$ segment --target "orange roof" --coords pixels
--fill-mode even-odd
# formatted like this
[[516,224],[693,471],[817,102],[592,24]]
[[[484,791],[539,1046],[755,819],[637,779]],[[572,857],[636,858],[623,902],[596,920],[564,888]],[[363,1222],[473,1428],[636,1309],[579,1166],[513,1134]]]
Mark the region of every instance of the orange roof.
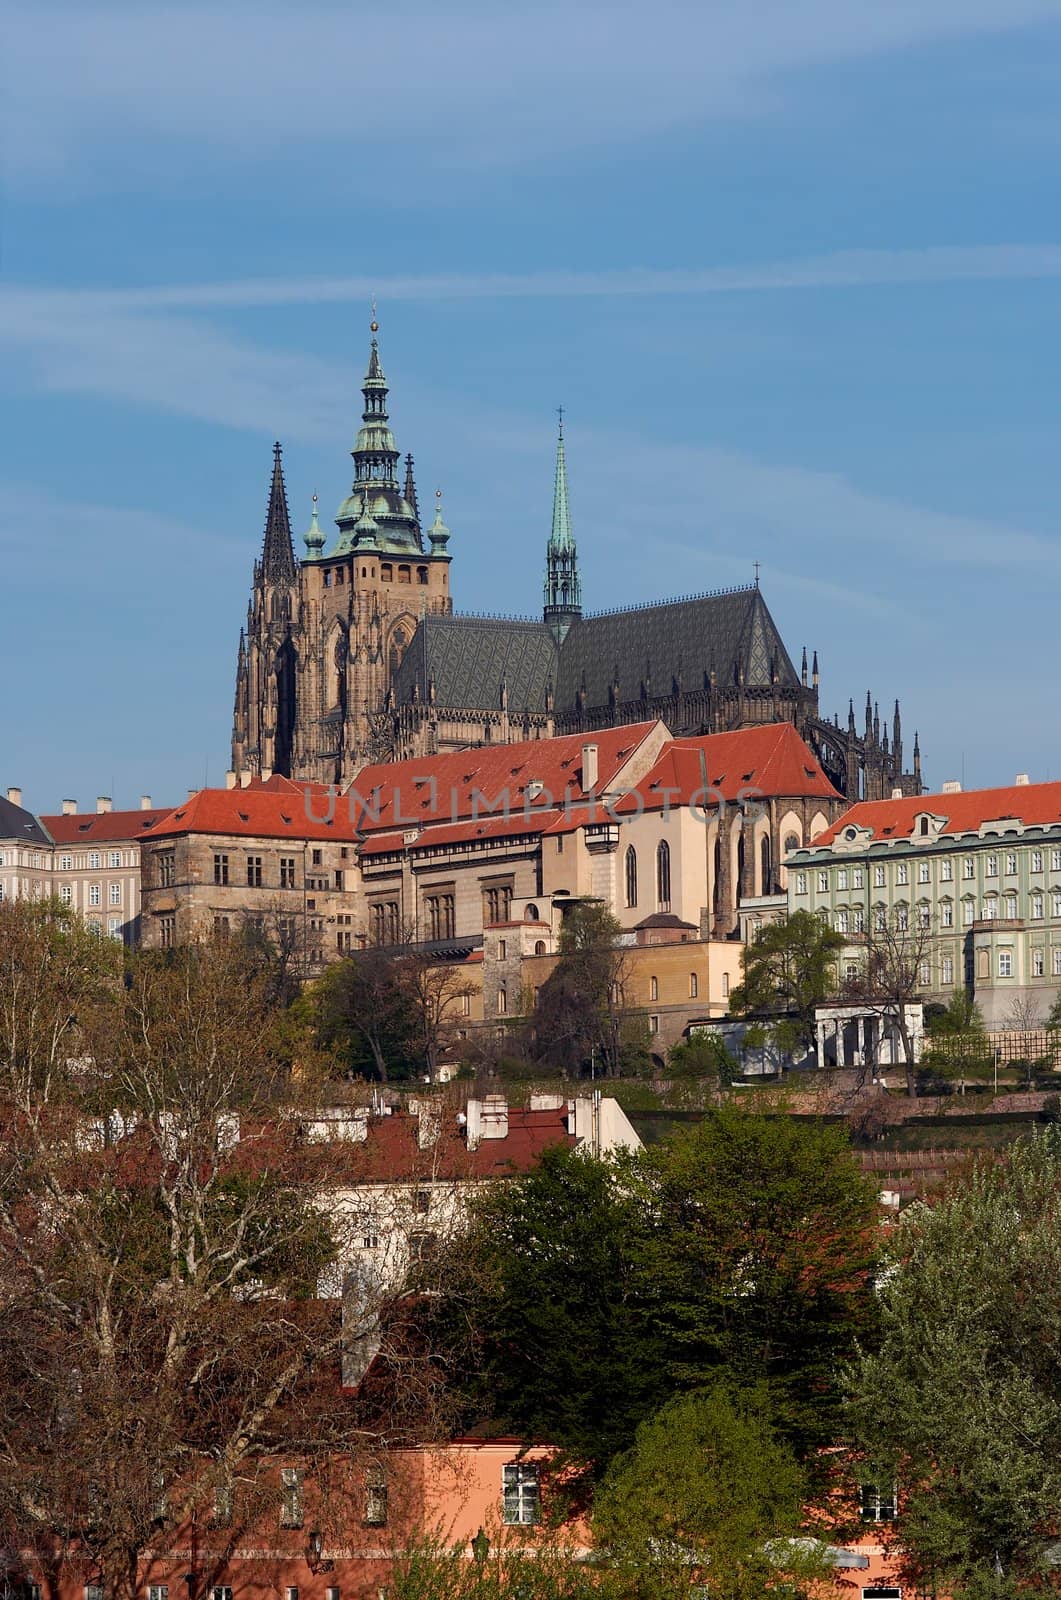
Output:
[[168,815],[169,807],[157,807],[149,810],[110,811],[101,813],[44,815],[39,819],[57,844],[134,842]]
[[665,745],[655,765],[626,800],[619,801],[614,808],[618,814],[686,805],[695,800],[700,810],[716,805],[719,794],[728,802],[737,802],[743,795],[752,797],[799,796],[836,800],[841,798],[821,767],[819,761],[791,724],[781,723],[673,741]]
[[512,815],[536,803],[526,792],[536,782],[557,802],[567,793],[578,799],[585,793],[582,770],[582,749],[587,743],[597,746],[597,790],[608,789],[625,763],[656,725],[653,721],[555,738],[477,747],[415,760],[377,764],[363,768],[346,793],[354,802],[356,819],[358,799],[363,803],[363,830],[409,828],[435,821],[453,822],[474,816],[503,815],[505,804]]
[[355,843],[356,836],[347,807],[339,798],[331,805],[318,785],[270,784],[231,789],[204,789],[168,814],[146,835],[150,839],[192,833],[233,836],[289,838],[293,841],[320,839]]
[[353,842],[368,834],[360,853],[369,857],[405,848],[405,834],[425,830],[409,848],[422,850],[469,841],[566,832],[619,815],[702,801],[705,769],[709,787],[735,803],[746,790],[766,797],[778,795],[840,799],[812,753],[790,724],[776,724],[667,743],[648,775],[630,789],[627,799],[588,799],[582,772],[583,745],[593,743],[597,750],[597,795],[607,793],[656,724],[648,722],[558,738],[477,747],[424,758],[366,766],[342,796],[320,784],[300,783],[276,776],[235,789],[202,790],[149,831],[151,837],[194,833]]
[[828,845],[849,825],[868,830],[876,840],[912,837],[916,818],[922,814],[946,818],[940,833],[951,836],[978,832],[984,823],[1014,820],[1029,826],[1049,826],[1061,823],[1061,781],[959,792],[934,794],[858,803],[847,811],[814,841],[814,848]]
[[[521,810],[511,816],[485,814],[479,819],[428,826],[416,842],[408,847],[414,851],[485,838],[495,839],[537,835],[553,830],[553,825],[562,814],[551,808],[547,811],[532,811],[525,815]],[[401,851],[404,847],[404,835],[398,831],[373,835],[362,845],[360,853],[362,857]]]

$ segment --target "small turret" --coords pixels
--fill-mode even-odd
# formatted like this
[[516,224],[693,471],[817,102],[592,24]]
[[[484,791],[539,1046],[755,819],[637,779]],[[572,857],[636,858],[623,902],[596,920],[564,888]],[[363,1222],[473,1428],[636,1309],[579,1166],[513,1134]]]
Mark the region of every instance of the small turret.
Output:
[[449,558],[447,549],[449,540],[451,536],[450,531],[443,520],[441,502],[441,489],[436,489],[436,507],[434,521],[429,532],[429,536],[432,556]]
[[913,749],[913,774],[918,793],[922,792],[921,752],[919,742],[919,734],[915,729],[915,737]]
[[812,671],[812,686],[816,691],[819,687],[819,667],[817,650],[813,652]]
[[806,688],[808,685],[808,659],[806,646],[804,646],[802,651],[801,680],[802,687]]
[[318,515],[318,498],[315,492],[312,497],[312,512],[310,525],[304,536],[308,559],[315,560],[319,558],[323,552],[326,540],[325,535],[319,526]]

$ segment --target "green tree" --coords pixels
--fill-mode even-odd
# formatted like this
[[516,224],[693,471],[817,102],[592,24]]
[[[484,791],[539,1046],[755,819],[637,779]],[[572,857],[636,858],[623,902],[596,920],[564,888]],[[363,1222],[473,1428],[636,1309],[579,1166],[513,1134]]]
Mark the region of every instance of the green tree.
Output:
[[440,1307],[445,1343],[458,1345],[470,1328],[472,1344],[460,1363],[471,1374],[468,1399],[473,1414],[483,1409],[528,1437],[546,1439],[583,1463],[607,1459],[630,1442],[638,1421],[656,1404],[657,1375],[646,1366],[640,1301],[642,1286],[635,1270],[635,1253],[644,1220],[613,1164],[562,1146],[546,1149],[536,1169],[526,1177],[490,1189],[475,1205],[470,1235],[454,1247],[453,1292]]
[[959,1078],[971,1066],[978,1066],[991,1060],[992,1050],[980,1008],[970,993],[963,988],[954,991],[945,1007],[926,1021],[927,1040],[923,1056],[924,1065],[946,1078]]
[[1061,1137],[1054,1131],[1011,1146],[1004,1160],[981,1164],[953,1185],[929,1208],[917,1207],[895,1233],[893,1267],[881,1291],[883,1330],[879,1348],[853,1367],[851,1413],[858,1436],[880,1474],[897,1475],[903,1497],[902,1538],[912,1575],[958,1596],[1006,1596],[1032,1591],[1046,1578],[1045,1547],[1057,1537],[1061,1490]]
[[719,1034],[706,1030],[694,1034],[673,1046],[669,1054],[668,1069],[671,1076],[682,1079],[707,1079],[716,1081],[723,1086],[731,1085],[740,1072],[740,1061],[727,1048],[723,1039]]
[[838,1428],[841,1400],[835,1373],[860,1338],[871,1336],[875,1313],[872,1279],[878,1250],[877,1199],[850,1150],[845,1130],[787,1116],[763,1117],[723,1105],[707,1113],[696,1128],[645,1150],[625,1164],[624,1180],[650,1223],[639,1242],[637,1266],[643,1293],[652,1311],[645,1338],[661,1387],[661,1396],[702,1386],[717,1375],[747,1386],[766,1385],[777,1427],[804,1460],[832,1441]]
[[476,1206],[471,1237],[461,1243],[456,1272],[464,1271],[464,1295],[445,1312],[473,1332],[473,1348],[459,1357],[478,1376],[468,1400],[527,1437],[547,1438],[600,1475],[616,1453],[631,1446],[637,1426],[673,1396],[723,1378],[768,1389],[778,1428],[803,1458],[832,1439],[839,1423],[838,1366],[872,1329],[874,1301],[870,1284],[877,1243],[875,1191],[863,1179],[840,1131],[786,1118],[767,1119],[723,1107],[706,1115],[695,1130],[637,1154],[602,1162],[570,1150],[550,1150],[535,1173],[490,1191]]
[[593,1530],[628,1600],[670,1600],[701,1593],[704,1581],[719,1600],[762,1600],[787,1579],[787,1593],[799,1593],[799,1580],[819,1575],[822,1563],[797,1540],[805,1486],[803,1474],[790,1448],[773,1431],[764,1394],[736,1391],[723,1382],[709,1390],[676,1397],[639,1427],[633,1447],[613,1462],[594,1499]]
[[392,1600],[621,1600],[612,1589],[602,1587],[600,1572],[577,1560],[563,1542],[536,1535],[530,1551],[512,1540],[514,1529],[483,1529],[474,1544],[471,1560],[467,1545],[450,1546],[427,1535],[406,1542],[395,1562],[387,1592]]
[[805,911],[797,911],[789,917],[764,924],[752,942],[741,950],[743,980],[730,995],[730,1012],[735,1016],[783,1013],[793,1024],[795,1041],[812,1051],[816,1040],[814,1010],[836,992],[836,962],[845,939],[820,918]]

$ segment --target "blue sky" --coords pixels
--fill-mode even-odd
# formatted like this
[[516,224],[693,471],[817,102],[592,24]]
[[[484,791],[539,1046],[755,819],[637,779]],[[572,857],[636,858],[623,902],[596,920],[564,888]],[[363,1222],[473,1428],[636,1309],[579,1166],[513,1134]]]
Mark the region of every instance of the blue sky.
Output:
[[826,710],[900,695],[908,738],[919,727],[929,783],[964,774],[967,784],[1061,776],[1056,690],[1061,549],[1059,418],[1061,0],[722,0],[538,4],[231,4],[9,1],[0,49],[0,545],[6,689],[0,783],[21,783],[31,806],[51,811],[62,797],[173,800],[227,767],[236,640],[262,531],[273,437],[282,438],[295,530],[303,531],[315,488],[328,515],[347,491],[373,292],[399,445],[415,452],[422,503],[442,486],[460,608],[536,612],[551,502],[555,406],[566,406],[571,505],[590,608],[745,582],[759,559],[764,591],[791,651],[818,648]]

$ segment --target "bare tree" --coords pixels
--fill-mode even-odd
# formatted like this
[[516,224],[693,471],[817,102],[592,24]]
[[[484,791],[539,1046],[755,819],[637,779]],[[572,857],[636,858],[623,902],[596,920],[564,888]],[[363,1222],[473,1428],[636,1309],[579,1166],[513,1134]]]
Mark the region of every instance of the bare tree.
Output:
[[330,966],[313,991],[313,1007],[318,1030],[323,1042],[340,1050],[350,1071],[362,1069],[386,1083],[392,1075],[405,1075],[411,1046],[419,1031],[411,984],[407,980],[405,963],[391,951],[370,947]]
[[879,907],[872,916],[865,932],[858,936],[861,959],[854,973],[845,978],[841,994],[848,1003],[858,1004],[879,1020],[871,1060],[864,1065],[879,1066],[880,1046],[887,1032],[898,1036],[903,1052],[907,1095],[915,1098],[917,1091],[914,1045],[907,1008],[920,997],[929,982],[925,973],[933,938],[930,916],[902,904],[889,912]]
[[98,1576],[116,1600],[133,1600],[145,1548],[222,1497],[228,1521],[259,1515],[264,1496],[278,1496],[277,1457],[309,1464],[351,1459],[434,1424],[426,1412],[437,1389],[429,1357],[408,1337],[409,1309],[400,1300],[362,1297],[354,1310],[373,1330],[383,1372],[391,1356],[402,1382],[345,1397],[338,1382],[342,1346],[364,1330],[342,1324],[339,1299],[319,1297],[320,1280],[338,1272],[352,1252],[333,1193],[357,1170],[358,1148],[305,1137],[317,1091],[305,1056],[292,1071],[289,1041],[268,998],[268,979],[239,940],[136,956],[124,968],[120,948],[99,942],[57,909],[19,903],[0,907],[0,1530],[16,1548],[32,1548],[44,1570]]
[[440,1060],[453,1041],[464,1000],[475,992],[475,986],[458,965],[444,963],[422,951],[411,951],[401,958],[402,978],[411,999],[417,1044],[428,1079],[435,1083]]

